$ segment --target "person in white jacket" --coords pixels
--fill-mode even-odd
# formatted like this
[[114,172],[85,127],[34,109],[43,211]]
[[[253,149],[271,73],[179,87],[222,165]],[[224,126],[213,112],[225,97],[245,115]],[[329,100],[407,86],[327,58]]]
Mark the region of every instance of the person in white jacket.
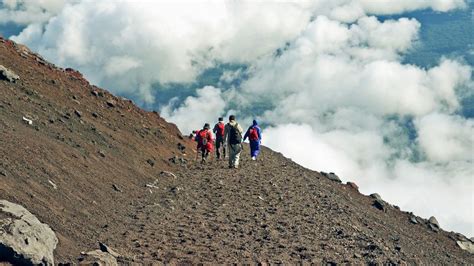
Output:
[[228,148],[229,160],[229,168],[238,168],[239,164],[240,154],[242,150],[242,138],[243,130],[241,126],[237,123],[234,115],[229,115],[229,122],[226,124],[224,134],[224,143],[226,143]]

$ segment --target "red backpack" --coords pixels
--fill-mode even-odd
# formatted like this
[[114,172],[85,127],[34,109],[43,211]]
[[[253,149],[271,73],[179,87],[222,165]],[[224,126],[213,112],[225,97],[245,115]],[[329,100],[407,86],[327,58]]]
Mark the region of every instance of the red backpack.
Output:
[[252,127],[251,129],[250,127],[249,134],[249,140],[250,140],[254,141],[259,140],[258,132],[257,129]]
[[199,137],[199,142],[201,146],[206,146],[208,142],[208,132],[209,134],[208,130],[202,130],[198,133]]
[[216,135],[222,136],[223,138],[224,134],[225,127],[224,123],[217,123],[217,130]]

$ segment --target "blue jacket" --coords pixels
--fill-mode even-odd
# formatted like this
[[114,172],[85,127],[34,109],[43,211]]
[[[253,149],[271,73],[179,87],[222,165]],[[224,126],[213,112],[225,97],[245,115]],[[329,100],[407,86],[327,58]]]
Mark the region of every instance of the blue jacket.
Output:
[[261,130],[256,120],[253,120],[253,125],[249,127],[247,131],[244,136],[244,141],[249,137],[250,131],[253,128],[257,130],[259,140],[260,142],[262,138],[261,134]]

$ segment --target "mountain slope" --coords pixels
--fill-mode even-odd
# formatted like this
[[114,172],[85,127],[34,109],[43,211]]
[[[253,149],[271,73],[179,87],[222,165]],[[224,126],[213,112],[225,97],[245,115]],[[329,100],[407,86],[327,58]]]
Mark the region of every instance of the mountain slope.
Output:
[[[166,122],[157,114],[143,111],[127,100],[118,98],[90,84],[77,71],[59,69],[16,43],[0,39],[0,63],[21,77],[16,83],[0,80],[0,198],[23,205],[56,232],[60,242],[55,252],[57,262],[75,262],[80,252],[95,249],[99,240],[120,252],[122,262],[221,263],[241,262],[258,263],[293,263],[297,262],[336,263],[343,262],[474,264],[474,256],[458,248],[455,241],[464,237],[433,228],[428,221],[418,217],[415,225],[410,220],[413,216],[382,201],[384,211],[374,207],[374,199],[360,194],[353,186],[334,182],[317,172],[306,169],[266,148],[257,162],[249,161],[246,147],[241,169],[235,170],[226,168],[226,161],[215,161],[202,165],[194,161],[193,144],[182,138],[176,126]],[[24,118],[33,120],[31,126]]]
[[[0,197],[23,205],[52,227],[57,232],[60,243],[57,250],[60,258],[68,255],[71,259],[96,241],[97,229],[107,220],[119,220],[130,199],[143,194],[143,183],[152,181],[161,170],[168,170],[174,167],[167,159],[181,153],[177,148],[177,143],[184,143],[177,128],[163,120],[158,114],[146,112],[136,107],[130,101],[118,98],[100,89],[90,85],[75,71],[58,69],[22,47],[9,41],[0,40],[0,63],[20,76],[20,80],[15,83],[0,80],[0,171]],[[22,117],[33,120],[32,125],[26,124]],[[114,184],[119,190],[126,189],[126,195],[113,189]]]

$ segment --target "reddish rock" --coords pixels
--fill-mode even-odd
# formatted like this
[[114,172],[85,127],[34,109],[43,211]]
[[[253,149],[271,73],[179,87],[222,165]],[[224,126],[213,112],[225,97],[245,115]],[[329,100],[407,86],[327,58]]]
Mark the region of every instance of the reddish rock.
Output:
[[353,182],[347,182],[347,186],[357,191],[359,191],[359,189],[358,185]]

